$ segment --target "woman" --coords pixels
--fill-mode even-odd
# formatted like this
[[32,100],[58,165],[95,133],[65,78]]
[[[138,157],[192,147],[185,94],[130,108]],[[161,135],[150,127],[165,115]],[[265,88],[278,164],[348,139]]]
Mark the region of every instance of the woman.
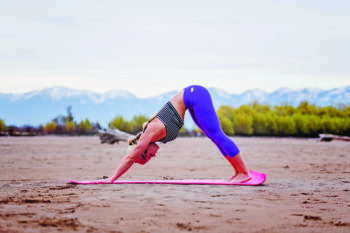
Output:
[[251,176],[242,159],[241,160],[240,152],[234,142],[223,133],[208,90],[201,86],[193,85],[185,88],[177,94],[154,116],[150,120],[144,124],[144,131],[129,139],[129,143],[128,154],[123,158],[110,177],[102,180],[98,180],[98,182],[111,183],[122,175],[135,163],[145,164],[155,155],[159,148],[155,142],[161,142],[166,143],[175,139],[178,135],[179,131],[183,125],[184,116],[187,109],[190,113],[192,118],[197,125],[216,145],[225,158],[227,159],[235,171],[235,175],[228,182],[241,182],[249,180]]

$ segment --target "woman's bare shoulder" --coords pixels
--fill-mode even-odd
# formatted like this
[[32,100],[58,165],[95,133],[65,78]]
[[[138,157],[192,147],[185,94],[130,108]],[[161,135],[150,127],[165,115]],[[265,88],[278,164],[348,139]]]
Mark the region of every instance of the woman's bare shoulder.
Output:
[[148,125],[144,133],[143,133],[145,137],[149,137],[151,138],[151,142],[155,142],[158,141],[166,136],[166,129],[164,125],[158,118],[154,118]]

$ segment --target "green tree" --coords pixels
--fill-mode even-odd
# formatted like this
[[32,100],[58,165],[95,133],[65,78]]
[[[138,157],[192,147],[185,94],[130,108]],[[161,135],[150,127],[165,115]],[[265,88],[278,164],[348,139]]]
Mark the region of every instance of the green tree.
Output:
[[53,122],[49,122],[45,125],[44,129],[47,133],[51,134],[55,131],[56,127],[56,122],[52,121]]
[[341,130],[340,129],[340,122],[338,118],[333,118],[326,116],[324,116],[321,120],[321,125],[323,133],[335,134],[339,134]]
[[342,117],[346,118],[350,118],[350,106],[343,106],[342,113]]
[[6,126],[3,119],[0,118],[0,132],[4,130],[5,130]]
[[220,116],[225,117],[231,121],[232,123],[234,119],[234,108],[229,106],[224,105],[220,107],[217,111],[217,115]]
[[254,101],[251,105],[253,108],[255,113],[267,113],[271,112],[271,107],[269,105],[265,105],[259,104],[259,103],[255,101],[255,103]]
[[314,136],[312,137],[318,136],[318,134],[322,132],[321,122],[321,118],[315,115],[308,115],[308,126],[310,134],[309,136]]
[[337,117],[341,117],[343,116],[343,112],[339,109],[332,106],[326,106],[328,107],[323,107],[318,109],[317,114],[317,115],[322,116]]
[[267,114],[259,113],[255,113],[253,116],[253,121],[252,125],[254,134],[257,135],[266,135],[268,134],[267,130],[268,126]]
[[350,118],[342,118],[340,123],[341,127],[341,131],[340,134],[343,135],[349,135],[350,137]]
[[76,127],[74,122],[70,121],[69,120],[66,124],[66,131],[70,134],[74,132]]
[[300,114],[295,114],[293,117],[295,123],[295,127],[296,133],[298,136],[310,136],[311,132],[310,133],[309,120],[309,115],[303,115],[299,113]]
[[143,126],[144,122],[146,122],[150,119],[147,116],[143,115],[138,115],[133,117],[130,123],[132,128],[133,133],[139,132],[143,130]]
[[218,116],[220,123],[222,129],[225,134],[229,135],[233,135],[234,133],[234,129],[232,121],[227,117],[223,115],[219,114]]
[[233,125],[234,125],[234,132],[237,134],[248,135],[252,135],[253,133],[253,126],[252,128],[253,119],[251,115],[243,114],[235,114]]
[[311,106],[308,102],[309,101],[304,101],[300,103],[296,110],[296,112],[297,112],[304,115],[313,115],[317,114],[317,109],[316,105],[312,104]]
[[277,115],[282,116],[289,116],[294,114],[296,110],[295,109],[293,106],[289,105],[282,105],[280,106],[274,106],[274,111]]
[[83,133],[87,133],[91,131],[93,127],[91,123],[88,119],[87,117],[85,120],[81,120],[78,126],[80,132]]
[[281,136],[289,136],[294,134],[297,132],[296,129],[295,123],[292,117],[290,116],[280,116],[276,118],[277,128],[277,134]]
[[252,116],[254,113],[255,112],[253,107],[249,105],[243,105],[241,106],[234,111],[234,118],[237,115],[245,115]]
[[276,120],[278,117],[276,113],[272,112],[270,113],[265,114],[266,126],[266,135],[277,135],[278,128],[277,127],[277,120]]
[[127,132],[132,132],[132,125],[121,116],[117,116],[111,121],[110,121],[109,126],[111,129],[116,128],[122,131]]

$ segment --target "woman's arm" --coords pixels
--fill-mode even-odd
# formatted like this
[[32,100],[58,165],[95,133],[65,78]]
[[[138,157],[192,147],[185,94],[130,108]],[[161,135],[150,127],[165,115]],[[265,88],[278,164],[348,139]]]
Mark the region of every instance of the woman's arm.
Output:
[[137,145],[134,150],[123,158],[115,169],[112,174],[108,179],[111,183],[117,179],[130,169],[130,167],[134,164],[136,160],[146,149],[151,141],[151,138],[144,134],[143,133]]

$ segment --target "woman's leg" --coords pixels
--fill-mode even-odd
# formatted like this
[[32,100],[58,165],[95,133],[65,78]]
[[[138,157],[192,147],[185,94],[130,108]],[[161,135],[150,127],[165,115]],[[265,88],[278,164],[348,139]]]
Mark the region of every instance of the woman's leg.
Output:
[[215,143],[221,152],[225,156],[233,157],[240,152],[238,148],[234,142],[228,137],[224,133],[221,128],[219,120],[214,108],[212,100],[210,95],[208,91],[204,87],[198,86],[191,86],[191,91],[187,89],[186,93],[185,98],[189,99],[187,102],[188,108],[192,118],[197,125],[206,135],[209,138]]
[[234,142],[228,137],[224,133],[221,128],[219,120],[214,108],[211,97],[209,93],[204,87],[198,86],[192,86],[186,92],[184,99],[186,105],[190,113],[192,118],[197,125],[205,134],[209,138],[214,142],[220,151],[229,162],[234,169],[237,174],[231,178],[232,182],[239,182],[244,181],[250,179],[250,175],[244,163],[239,154],[240,152],[238,148]]
[[221,145],[216,142],[210,137],[209,136],[209,135],[206,131],[206,129],[202,127],[198,121],[194,112],[193,109],[189,109],[189,111],[193,120],[196,124],[208,138],[209,138],[214,142],[220,151],[225,157],[227,154],[221,146]]

